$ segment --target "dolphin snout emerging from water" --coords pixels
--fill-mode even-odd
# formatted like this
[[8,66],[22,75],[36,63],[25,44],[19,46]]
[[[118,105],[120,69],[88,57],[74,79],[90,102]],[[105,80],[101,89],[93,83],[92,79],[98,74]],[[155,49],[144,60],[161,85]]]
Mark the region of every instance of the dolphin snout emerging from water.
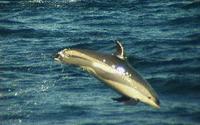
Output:
[[156,108],[160,108],[160,105],[158,97],[156,93],[149,83],[144,79],[142,77],[128,62],[126,58],[124,53],[124,49],[122,45],[118,40],[116,43],[117,47],[116,51],[114,54],[110,54],[100,53],[95,51],[79,49],[65,49],[57,53],[54,59],[62,63],[68,64],[72,64],[80,67],[92,74],[97,78],[102,81],[107,85],[109,86],[122,95],[122,97],[113,99],[120,102],[139,102],[139,101],[152,106]]

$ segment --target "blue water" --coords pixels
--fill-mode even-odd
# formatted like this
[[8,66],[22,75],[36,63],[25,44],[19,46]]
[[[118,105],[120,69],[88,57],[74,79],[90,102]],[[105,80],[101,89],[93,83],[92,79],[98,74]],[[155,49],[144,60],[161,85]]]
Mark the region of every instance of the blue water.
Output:
[[[200,1],[185,0],[181,1],[177,0],[172,1],[168,0],[163,1],[155,0],[148,1],[130,0],[65,0],[1,0],[0,3],[0,125],[90,125],[196,125],[200,125]],[[157,92],[160,98],[161,106],[159,110],[154,109],[142,103],[137,104],[136,106],[126,105],[112,101],[112,97],[120,97],[117,93],[109,88],[93,77],[78,68],[72,66],[60,64],[53,60],[53,56],[60,50],[64,48],[81,48],[95,50],[100,52],[111,53],[115,52],[115,40],[119,40],[123,41],[126,53],[132,66],[136,68],[149,82]]]

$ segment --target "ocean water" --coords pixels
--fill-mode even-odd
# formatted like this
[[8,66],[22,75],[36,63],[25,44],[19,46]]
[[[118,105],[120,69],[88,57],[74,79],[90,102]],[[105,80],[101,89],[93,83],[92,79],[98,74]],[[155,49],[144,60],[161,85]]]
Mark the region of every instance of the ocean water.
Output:
[[[200,125],[200,2],[191,0],[166,0],[164,1],[154,0],[149,1],[137,0],[44,0],[1,0],[0,3],[0,125],[104,125]],[[144,104],[140,103],[134,106],[117,103],[110,98],[119,97],[116,92],[109,88],[93,77],[76,67],[68,65],[64,65],[54,61],[53,58],[56,53],[64,48],[81,48],[94,50],[106,53],[113,53],[115,50],[115,40],[120,40],[123,42],[128,59],[131,65],[136,68],[158,93],[162,107],[158,110]]]

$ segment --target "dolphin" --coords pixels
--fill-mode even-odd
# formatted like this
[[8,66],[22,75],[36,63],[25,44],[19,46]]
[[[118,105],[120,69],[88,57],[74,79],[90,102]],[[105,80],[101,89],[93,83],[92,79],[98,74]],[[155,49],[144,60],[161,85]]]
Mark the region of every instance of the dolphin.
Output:
[[59,51],[56,55],[54,59],[62,63],[75,65],[80,67],[96,77],[98,79],[102,81],[107,85],[109,86],[117,92],[123,96],[119,98],[114,98],[112,99],[119,102],[130,103],[135,104],[140,101],[151,106],[155,108],[160,108],[160,104],[159,101],[158,96],[155,91],[147,81],[128,63],[127,58],[125,55],[124,48],[121,42],[117,41],[116,44],[116,52],[112,54],[110,54],[102,53],[90,50],[78,49],[66,49]]

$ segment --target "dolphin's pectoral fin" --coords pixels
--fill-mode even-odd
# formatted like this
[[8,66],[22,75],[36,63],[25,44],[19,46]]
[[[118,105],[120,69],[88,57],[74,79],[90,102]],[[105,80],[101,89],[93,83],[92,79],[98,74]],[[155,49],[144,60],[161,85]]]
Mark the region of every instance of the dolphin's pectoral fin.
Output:
[[122,96],[118,98],[111,98],[115,101],[120,102],[125,102],[130,100],[132,99],[126,96]]
[[118,41],[116,41],[116,47],[117,49],[115,53],[116,56],[121,59],[124,59],[125,58],[124,54],[125,56],[124,52],[124,48],[122,44]]
[[123,96],[119,98],[112,98],[113,100],[118,102],[122,102],[126,104],[136,105],[138,102],[138,100],[133,99],[126,96]]

